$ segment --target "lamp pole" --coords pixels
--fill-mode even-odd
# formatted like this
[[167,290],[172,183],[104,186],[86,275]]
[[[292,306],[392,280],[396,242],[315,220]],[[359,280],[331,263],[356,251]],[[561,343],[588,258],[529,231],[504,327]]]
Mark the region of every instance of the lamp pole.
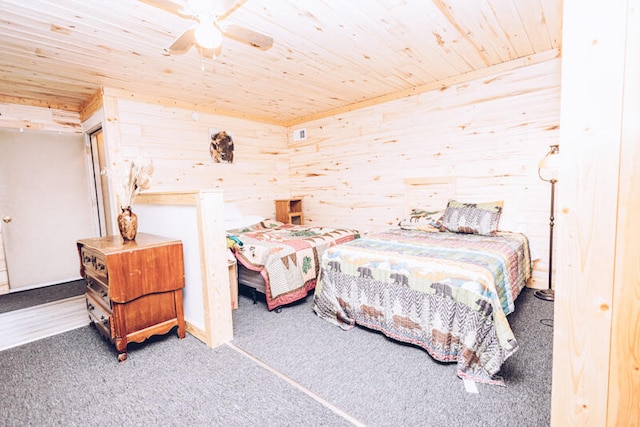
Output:
[[551,186],[551,197],[550,218],[549,251],[548,281],[548,289],[538,290],[535,292],[535,296],[541,299],[550,301],[554,301],[554,291],[552,287],[553,259],[553,240],[554,220],[555,222],[554,213],[555,187],[556,180],[550,180]]
[[[555,185],[557,182],[557,163],[551,161],[552,156],[556,161],[557,159],[556,155],[559,153],[559,145],[552,145],[550,150],[540,164],[538,173],[539,173],[540,178],[551,183],[551,198],[549,223],[550,227],[549,236],[549,254],[548,277],[548,289],[538,290],[534,293],[535,296],[541,299],[549,301],[554,301],[555,297],[555,293],[552,288],[553,260],[553,234],[555,219],[554,215],[555,189]],[[548,167],[553,164],[553,174],[547,179],[541,175],[541,167],[549,168]]]

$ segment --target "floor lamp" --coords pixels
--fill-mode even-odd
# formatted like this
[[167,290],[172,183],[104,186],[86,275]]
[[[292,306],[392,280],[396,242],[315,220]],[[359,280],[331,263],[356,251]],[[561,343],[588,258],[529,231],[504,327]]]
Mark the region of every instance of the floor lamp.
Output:
[[534,293],[537,298],[549,301],[554,301],[555,293],[552,287],[553,257],[553,244],[554,214],[555,185],[558,181],[559,163],[559,145],[551,145],[550,150],[540,162],[538,166],[538,174],[541,180],[546,181],[551,183],[550,223],[549,246],[548,286],[548,289],[538,290]]

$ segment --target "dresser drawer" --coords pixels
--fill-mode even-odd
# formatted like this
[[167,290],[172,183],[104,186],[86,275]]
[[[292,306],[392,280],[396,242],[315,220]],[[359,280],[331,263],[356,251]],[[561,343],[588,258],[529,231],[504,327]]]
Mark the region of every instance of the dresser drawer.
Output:
[[112,308],[111,302],[108,295],[108,286],[92,277],[86,277],[87,288],[86,290],[87,294],[90,294],[93,299],[101,303],[105,309],[111,310]]
[[81,247],[81,259],[84,270],[85,277],[93,277],[103,282],[104,284],[108,283],[107,278],[108,280],[107,267],[106,262],[102,254],[93,251],[85,247]]
[[111,310],[106,310],[104,306],[95,299],[91,293],[88,292],[85,294],[87,307],[90,319],[103,336],[111,340],[114,338],[115,334],[113,333],[111,321]]

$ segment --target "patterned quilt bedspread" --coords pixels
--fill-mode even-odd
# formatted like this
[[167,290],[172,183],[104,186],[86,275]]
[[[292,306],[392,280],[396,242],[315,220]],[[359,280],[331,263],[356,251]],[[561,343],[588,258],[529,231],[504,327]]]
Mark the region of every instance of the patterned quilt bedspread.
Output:
[[321,271],[314,297],[314,311],[321,317],[345,329],[352,329],[356,323],[377,330],[392,338],[422,347],[435,359],[444,362],[457,362],[458,376],[492,384],[503,384],[503,380],[497,375],[504,361],[517,350],[518,345],[506,317],[515,309],[514,301],[530,277],[532,269],[528,240],[523,234],[500,232],[495,236],[397,229],[371,235],[328,250],[323,254]]
[[269,310],[304,298],[315,286],[320,267],[319,262],[324,252],[329,248],[359,237],[358,231],[349,229],[339,229],[286,224],[273,225],[273,223],[263,222],[246,229],[229,232],[242,242],[242,246],[236,246],[234,253],[238,261],[248,269],[259,272],[264,279],[266,289],[265,293],[267,305]]

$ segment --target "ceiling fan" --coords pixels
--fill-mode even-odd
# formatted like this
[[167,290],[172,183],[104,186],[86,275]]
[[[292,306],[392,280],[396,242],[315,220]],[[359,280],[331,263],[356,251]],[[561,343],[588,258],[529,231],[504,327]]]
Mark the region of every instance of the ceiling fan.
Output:
[[247,0],[141,0],[141,1],[186,19],[195,20],[196,24],[190,27],[181,35],[165,50],[170,54],[177,55],[186,53],[191,47],[195,46],[203,58],[214,58],[220,55],[223,36],[239,41],[262,50],[268,50],[273,44],[273,38],[235,24],[224,22],[228,17],[247,2]]

